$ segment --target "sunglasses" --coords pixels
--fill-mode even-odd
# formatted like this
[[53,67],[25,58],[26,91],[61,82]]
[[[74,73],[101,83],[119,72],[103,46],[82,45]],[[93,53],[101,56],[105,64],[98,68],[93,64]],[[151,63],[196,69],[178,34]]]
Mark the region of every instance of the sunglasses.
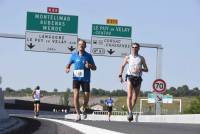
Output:
[[131,47],[134,48],[139,48],[137,47]]

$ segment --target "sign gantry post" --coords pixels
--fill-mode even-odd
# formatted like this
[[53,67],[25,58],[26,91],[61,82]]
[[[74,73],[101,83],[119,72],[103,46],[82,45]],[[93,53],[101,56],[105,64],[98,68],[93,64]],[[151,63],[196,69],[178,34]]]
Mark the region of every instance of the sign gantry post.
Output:
[[166,90],[166,82],[164,80],[160,79],[156,79],[153,83],[153,85],[152,85],[155,96],[156,96],[155,101],[155,107],[156,115],[160,115],[161,113],[160,103],[163,101],[163,95],[160,93],[164,93]]
[[4,107],[4,97],[3,92],[1,86],[2,81],[2,77],[0,75],[0,123],[2,119],[3,120],[8,119],[9,116],[8,115]]

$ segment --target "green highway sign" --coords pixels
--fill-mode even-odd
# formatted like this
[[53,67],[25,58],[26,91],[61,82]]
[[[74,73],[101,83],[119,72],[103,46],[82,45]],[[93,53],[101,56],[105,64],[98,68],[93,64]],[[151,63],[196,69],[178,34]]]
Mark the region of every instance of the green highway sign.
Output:
[[27,12],[27,17],[26,30],[36,31],[47,32],[65,33],[76,34],[78,33],[78,16],[65,15],[55,14],[44,13],[32,12]]
[[132,31],[132,27],[128,26],[123,26],[107,25],[97,24],[93,24],[92,27],[92,32],[91,53],[92,55],[101,56],[118,57],[122,57],[126,56],[130,54],[131,43],[132,43],[131,37]]
[[128,26],[119,26],[107,25],[97,24],[93,24],[92,27],[92,35],[99,36],[111,36],[120,37],[124,37],[131,38],[132,31],[132,27]]

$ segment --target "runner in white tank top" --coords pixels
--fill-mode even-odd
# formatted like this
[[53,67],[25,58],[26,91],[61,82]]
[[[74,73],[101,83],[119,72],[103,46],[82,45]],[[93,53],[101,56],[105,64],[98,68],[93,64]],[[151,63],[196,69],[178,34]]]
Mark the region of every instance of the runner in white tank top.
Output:
[[126,56],[120,69],[120,75],[119,73],[120,82],[122,82],[124,81],[122,75],[125,67],[128,63],[128,66],[126,76],[128,92],[127,93],[127,105],[129,114],[127,119],[130,121],[134,120],[133,119],[132,111],[136,103],[138,95],[139,95],[142,79],[142,72],[148,72],[148,68],[145,61],[144,57],[138,54],[139,48],[140,50],[140,45],[137,43],[133,43],[132,47],[132,51],[131,55],[127,56]]
[[141,72],[142,66],[142,61],[143,57],[139,55],[136,56],[130,55],[126,58],[128,58],[128,66],[127,73],[125,74],[129,75],[138,76],[136,77],[142,76],[142,70]]
[[40,101],[40,90],[35,90],[34,97],[34,101]]
[[40,99],[42,96],[40,92],[40,88],[38,85],[34,90],[32,94],[32,98],[34,99],[34,110],[35,116],[33,117],[38,117],[39,116],[40,106]]

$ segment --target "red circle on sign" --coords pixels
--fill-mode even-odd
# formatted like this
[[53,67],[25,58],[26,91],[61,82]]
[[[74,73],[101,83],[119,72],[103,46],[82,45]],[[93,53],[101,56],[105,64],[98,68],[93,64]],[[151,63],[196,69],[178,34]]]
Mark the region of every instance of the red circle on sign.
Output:
[[156,79],[153,83],[152,87],[153,85],[153,90],[158,93],[162,93],[166,91],[166,82],[164,80],[160,79]]

